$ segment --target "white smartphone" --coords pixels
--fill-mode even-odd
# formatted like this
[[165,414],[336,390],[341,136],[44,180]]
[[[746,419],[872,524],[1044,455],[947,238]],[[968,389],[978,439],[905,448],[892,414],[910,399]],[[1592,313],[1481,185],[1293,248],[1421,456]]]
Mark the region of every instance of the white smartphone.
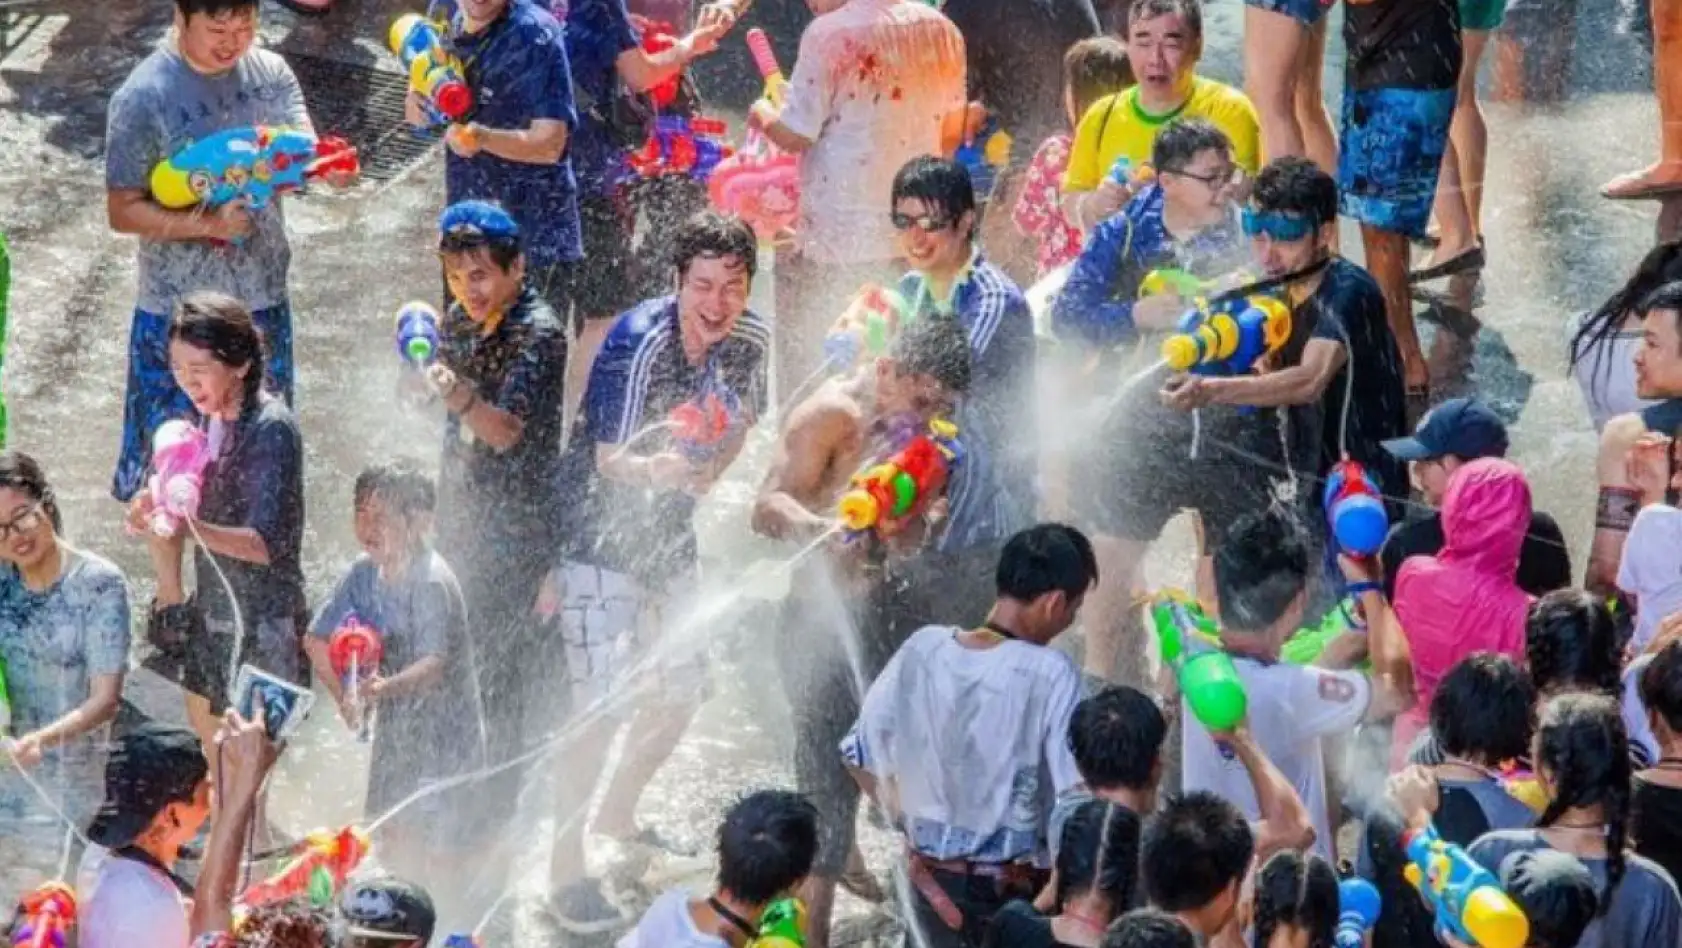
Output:
[[235,707],[241,716],[250,720],[260,706],[264,713],[266,729],[270,738],[277,743],[284,741],[294,734],[306,719],[315,699],[313,693],[298,686],[248,664],[243,664],[239,669],[233,693],[236,697]]

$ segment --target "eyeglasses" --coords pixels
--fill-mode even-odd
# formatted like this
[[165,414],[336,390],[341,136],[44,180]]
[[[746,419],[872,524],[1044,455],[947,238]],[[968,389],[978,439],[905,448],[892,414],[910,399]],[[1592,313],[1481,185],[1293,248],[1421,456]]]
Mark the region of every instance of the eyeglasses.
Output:
[[1244,178],[1244,171],[1236,165],[1230,165],[1225,168],[1208,175],[1200,175],[1184,169],[1165,169],[1164,173],[1172,174],[1200,182],[1214,191],[1224,187],[1235,186],[1242,182]]
[[935,233],[946,229],[953,223],[947,216],[930,214],[914,216],[894,211],[890,216],[892,224],[896,231],[902,232],[915,228],[925,233]]
[[1318,225],[1310,218],[1299,214],[1274,211],[1259,211],[1246,207],[1242,213],[1242,225],[1245,235],[1252,238],[1264,234],[1273,240],[1285,242],[1300,240],[1310,235]]
[[0,523],[0,542],[10,539],[13,535],[21,535],[31,533],[40,527],[42,522],[42,504],[38,501],[7,523]]

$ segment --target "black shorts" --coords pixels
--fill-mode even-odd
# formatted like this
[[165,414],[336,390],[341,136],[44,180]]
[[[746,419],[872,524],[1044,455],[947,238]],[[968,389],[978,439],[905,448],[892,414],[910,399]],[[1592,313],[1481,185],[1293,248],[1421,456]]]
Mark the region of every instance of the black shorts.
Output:
[[604,195],[580,196],[578,203],[584,258],[569,267],[568,281],[571,300],[576,306],[575,321],[613,319],[639,302],[636,290],[636,260],[633,255],[631,238],[634,221],[627,207]]

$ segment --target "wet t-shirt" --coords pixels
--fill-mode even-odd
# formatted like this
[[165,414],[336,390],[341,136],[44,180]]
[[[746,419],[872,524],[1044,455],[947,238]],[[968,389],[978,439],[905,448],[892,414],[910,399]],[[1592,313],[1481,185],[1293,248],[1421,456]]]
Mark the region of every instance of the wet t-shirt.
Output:
[[630,575],[657,588],[695,567],[697,552],[693,520],[695,498],[682,491],[667,491],[609,480],[598,473],[597,445],[619,445],[636,457],[678,449],[665,423],[675,407],[714,396],[735,410],[734,426],[749,427],[766,411],[768,324],[751,311],[742,313],[730,335],[709,349],[699,364],[692,363],[684,351],[677,299],[670,296],[643,302],[616,319],[593,365],[583,405],[563,461],[558,494],[568,500],[561,511],[563,555],[567,561],[599,566]]
[[560,0],[551,7],[564,26],[565,43],[577,106],[578,122],[569,148],[580,196],[608,193],[613,174],[625,152],[611,141],[605,122],[620,86],[616,63],[619,54],[638,47],[642,41],[631,21],[624,0]]
[[1347,81],[1352,89],[1401,88],[1428,90],[1452,89],[1457,85],[1462,60],[1459,11],[1457,0],[1373,0],[1367,3],[1345,4],[1344,38],[1348,51],[1346,63]]
[[663,894],[652,903],[636,926],[615,943],[616,948],[728,948],[728,942],[714,935],[702,932],[697,927],[689,911],[690,893],[683,890],[672,890]]
[[[189,144],[225,130],[260,125],[310,127],[301,88],[286,61],[274,52],[253,47],[229,72],[209,77],[192,69],[166,38],[163,45],[139,63],[109,101],[107,123],[106,187],[110,190],[147,190],[153,168]],[[224,292],[257,311],[286,302],[290,254],[280,200],[252,213],[254,230],[237,244],[139,239],[138,310],[167,315],[177,300],[189,293],[206,289]]]
[[1662,866],[1674,880],[1682,873],[1682,789],[1649,781],[1637,775],[1632,781],[1632,814],[1630,830],[1636,852]]
[[[1682,943],[1682,899],[1673,880],[1657,863],[1634,853],[1626,853],[1625,872],[1607,908],[1590,923],[1577,948],[1670,948]],[[1501,863],[1513,853],[1553,849],[1535,830],[1507,830],[1487,833],[1467,848],[1472,858],[1499,876]],[[1577,857],[1594,877],[1597,894],[1603,892],[1607,881],[1607,860]]]
[[200,607],[207,618],[231,622],[235,613],[217,566],[230,585],[248,626],[259,619],[292,618],[305,608],[300,553],[304,523],[303,446],[297,421],[282,399],[264,393],[248,403],[235,423],[210,422],[209,442],[217,456],[206,469],[198,520],[204,523],[231,528],[250,527],[262,538],[269,561],[266,566],[208,552],[202,545],[195,544],[195,581]]

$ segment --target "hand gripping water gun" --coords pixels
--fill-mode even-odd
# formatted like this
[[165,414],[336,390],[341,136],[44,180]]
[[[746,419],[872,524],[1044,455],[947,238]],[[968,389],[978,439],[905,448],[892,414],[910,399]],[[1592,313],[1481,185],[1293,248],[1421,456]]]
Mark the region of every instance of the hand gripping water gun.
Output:
[[411,13],[398,17],[391,26],[388,36],[388,46],[400,59],[409,76],[409,88],[426,100],[427,110],[435,125],[461,121],[473,107],[473,96],[460,63],[444,46],[442,25],[417,14]]
[[839,368],[851,368],[862,357],[877,357],[885,354],[891,341],[897,334],[901,326],[910,316],[910,306],[903,296],[895,290],[871,283],[861,288],[826,337],[823,347],[827,362]]
[[760,917],[758,925],[758,934],[746,944],[743,948],[805,948],[804,934],[807,917],[806,908],[801,900],[791,897],[772,902]]
[[1332,536],[1341,552],[1357,558],[1366,558],[1377,554],[1388,535],[1389,523],[1383,499],[1376,483],[1358,462],[1346,458],[1331,468],[1323,490],[1322,501]]
[[1205,281],[1184,270],[1176,268],[1163,268],[1150,271],[1140,283],[1139,297],[1143,299],[1170,292],[1187,299],[1193,299],[1206,294],[1208,285]]
[[[637,26],[642,34],[642,49],[650,55],[656,55],[677,45],[677,35],[669,22],[633,17],[633,25]],[[676,100],[682,83],[683,72],[680,71],[647,89],[646,93],[656,108],[661,110],[671,107]]]
[[1121,155],[1112,165],[1107,175],[1108,179],[1116,185],[1127,188],[1136,188],[1154,180],[1156,176],[1155,170],[1148,162],[1135,165],[1131,159]]
[[[347,700],[352,707],[358,707],[362,704],[361,686],[364,679],[378,671],[383,652],[382,640],[377,630],[352,615],[335,631],[329,641],[329,656],[335,674],[343,681]],[[358,731],[358,740],[369,741],[371,734],[370,714],[362,714],[362,727]]]
[[1481,948],[1522,948],[1528,939],[1528,921],[1522,911],[1501,889],[1494,875],[1471,858],[1464,848],[1441,839],[1433,827],[1429,825],[1409,834],[1405,841],[1407,855],[1410,861],[1404,868],[1404,875],[1425,897],[1434,911],[1438,930]]
[[[1013,139],[980,103],[972,102],[962,111],[956,114],[962,123],[955,142],[948,149],[956,163],[964,166],[969,173],[976,196],[982,200],[991,195],[999,172],[1009,164]],[[951,136],[951,128],[943,128],[943,135]]]
[[[1333,605],[1316,624],[1302,626],[1282,645],[1279,660],[1289,664],[1305,665],[1314,664],[1332,641],[1359,627],[1354,619],[1356,606],[1352,599],[1346,598]],[[1361,663],[1361,667],[1371,667],[1369,660]]]
[[186,421],[177,419],[165,422],[154,432],[152,448],[153,475],[149,485],[154,508],[151,517],[151,527],[158,536],[173,536],[184,521],[196,516],[201,499],[204,471],[213,458],[206,437],[201,430]]
[[1174,669],[1179,689],[1192,713],[1208,730],[1229,731],[1243,720],[1247,711],[1247,697],[1232,658],[1218,647],[1218,626],[1189,595],[1173,590],[1164,590],[1151,599],[1150,609],[1163,663]]
[[930,422],[927,433],[916,434],[894,455],[854,476],[850,488],[838,501],[837,515],[849,539],[855,539],[870,531],[887,527],[891,532],[899,525],[922,514],[944,489],[952,470],[962,462],[963,450],[957,439],[957,427],[941,418]]
[[335,171],[356,172],[360,168],[357,151],[342,139],[330,136],[317,138],[305,130],[286,127],[258,126],[228,129],[188,145],[154,167],[149,180],[152,197],[165,208],[183,209],[199,205],[216,207],[242,197],[253,210],[265,207],[277,196],[303,190],[310,181]]
[[653,132],[642,147],[626,156],[625,165],[628,174],[645,179],[685,174],[696,181],[706,181],[724,159],[734,153],[734,149],[722,140],[729,127],[723,120],[700,117],[690,118],[677,115],[664,115],[656,118]]
[[428,364],[435,358],[441,342],[438,312],[427,303],[415,301],[406,304],[398,311],[395,321],[395,337],[398,350],[403,359],[413,367],[420,368]]
[[337,831],[317,830],[305,838],[294,857],[274,875],[249,887],[240,898],[241,904],[250,909],[306,895],[315,907],[325,907],[332,904],[336,892],[369,852],[371,845],[368,835],[359,828],[349,826]]
[[764,82],[762,97],[780,108],[783,104],[788,84],[765,32],[760,27],[748,30],[744,38],[759,72]]
[[1168,367],[1175,371],[1209,375],[1242,375],[1251,373],[1260,359],[1281,349],[1290,338],[1292,326],[1290,307],[1276,298],[1257,295],[1212,308],[1201,303],[1182,316],[1176,332],[1162,342],[1161,355]]
[[1339,881],[1339,917],[1334,936],[1335,948],[1362,948],[1365,934],[1372,930],[1380,914],[1382,903],[1379,892],[1373,884],[1362,878],[1350,878]]
[[[740,149],[720,162],[708,180],[709,198],[721,210],[739,216],[753,228],[761,243],[769,243],[778,232],[793,227],[799,216],[800,188],[797,156],[783,152],[755,128],[749,128]],[[765,98],[780,107],[787,84],[763,31],[756,29],[748,31],[747,42],[765,82]]]
[[49,882],[24,896],[19,906],[23,923],[12,937],[11,944],[15,948],[65,948],[69,933],[74,929],[77,916],[77,901],[74,891],[63,882]]
[[668,420],[673,430],[673,440],[684,457],[696,464],[706,463],[715,457],[734,427],[740,404],[728,391],[721,395],[715,391],[709,391],[705,395],[678,405],[669,413]]

